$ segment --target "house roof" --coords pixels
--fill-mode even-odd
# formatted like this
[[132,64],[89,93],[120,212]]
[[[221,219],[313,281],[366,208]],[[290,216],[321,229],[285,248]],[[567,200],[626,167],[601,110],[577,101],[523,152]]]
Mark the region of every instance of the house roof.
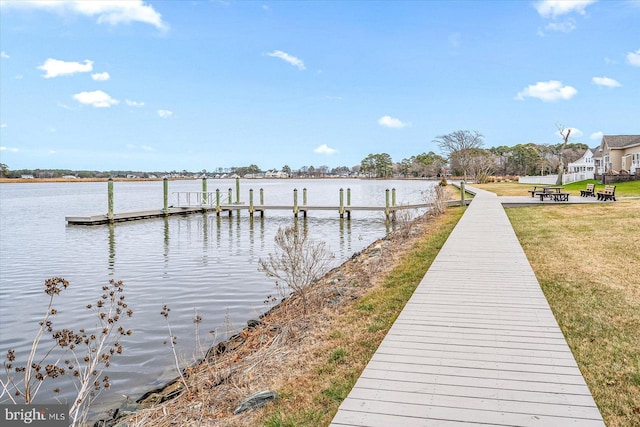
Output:
[[624,148],[636,145],[640,145],[640,135],[603,135],[602,141],[610,148]]
[[593,155],[592,157],[595,158],[602,158],[603,156],[603,151],[601,147],[602,146],[598,146],[592,149]]

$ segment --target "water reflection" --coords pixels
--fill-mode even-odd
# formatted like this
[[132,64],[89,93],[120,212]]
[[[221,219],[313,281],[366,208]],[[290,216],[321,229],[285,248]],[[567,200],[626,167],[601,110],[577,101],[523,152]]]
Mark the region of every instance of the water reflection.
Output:
[[108,234],[109,256],[108,269],[111,274],[108,275],[113,276],[115,269],[116,248],[115,237],[115,226],[112,222],[108,226]]

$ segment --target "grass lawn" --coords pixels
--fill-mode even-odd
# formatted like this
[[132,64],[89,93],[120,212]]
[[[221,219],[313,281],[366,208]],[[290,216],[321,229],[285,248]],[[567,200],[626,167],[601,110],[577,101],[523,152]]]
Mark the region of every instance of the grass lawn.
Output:
[[[506,209],[510,220],[607,425],[612,426],[640,426],[640,272],[640,198],[631,198],[640,195],[640,182],[619,183],[616,192],[618,202],[602,204],[544,206]],[[497,183],[477,186],[502,195],[523,195],[531,185],[511,183]],[[573,194],[584,188],[589,181],[564,186]]]
[[[530,195],[527,191],[533,188],[533,184],[523,184],[512,182],[508,183],[468,184],[495,193],[499,196],[525,196]],[[611,184],[616,186],[616,197],[627,197],[640,196],[640,181],[632,181],[630,182]],[[600,184],[598,180],[586,180],[561,186],[572,195],[580,196],[580,190],[586,189],[586,185],[591,183],[596,184],[596,192],[604,189],[604,185]]]

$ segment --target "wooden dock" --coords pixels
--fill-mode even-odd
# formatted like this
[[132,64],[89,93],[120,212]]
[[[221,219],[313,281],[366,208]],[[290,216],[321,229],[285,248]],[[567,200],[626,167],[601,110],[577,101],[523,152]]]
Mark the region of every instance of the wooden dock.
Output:
[[[208,212],[212,212],[218,215],[225,213],[231,215],[235,212],[247,211],[251,217],[256,213],[263,215],[269,211],[288,211],[297,217],[299,213],[306,218],[308,212],[315,211],[332,211],[337,213],[341,218],[345,217],[350,218],[352,212],[358,211],[381,212],[391,218],[398,210],[425,209],[429,208],[430,204],[411,204],[391,206],[335,206],[313,205],[260,205],[232,204],[225,204],[218,206],[213,205],[169,207],[166,212],[162,209],[114,213],[111,221],[108,214],[100,214],[68,216],[64,217],[69,225],[95,225],[106,224],[110,222],[119,222],[140,220],[154,218],[159,218],[167,216],[185,215]],[[461,201],[450,201],[450,205],[459,204]]]
[[497,196],[475,188],[476,195],[412,296],[333,419],[331,426],[441,426],[480,425],[521,426],[605,426],[602,418]]

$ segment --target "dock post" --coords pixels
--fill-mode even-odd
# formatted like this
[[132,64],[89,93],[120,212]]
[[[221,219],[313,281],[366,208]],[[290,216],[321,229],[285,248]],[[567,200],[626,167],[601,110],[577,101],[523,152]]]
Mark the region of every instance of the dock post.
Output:
[[217,216],[219,216],[221,211],[220,200],[221,195],[219,189],[216,189],[216,212]]
[[114,198],[113,179],[109,177],[108,182],[108,219],[110,223],[114,223]]
[[228,203],[231,204],[232,204],[232,188],[229,188],[228,191]]
[[204,177],[202,179],[202,205],[206,205],[207,203],[207,179],[208,178]]
[[461,206],[465,206],[466,205],[465,198],[465,182],[461,180],[460,185],[461,200],[460,204]]
[[249,192],[249,213],[250,217],[253,217],[254,212],[253,199],[253,189],[250,189]]
[[163,211],[165,216],[168,216],[169,213],[168,208],[168,178],[164,176],[163,181],[163,199],[164,203],[163,206]]
[[339,215],[341,219],[344,218],[344,211],[345,213],[344,204],[344,189],[340,188],[339,193]]
[[347,188],[347,203],[346,201],[347,206],[350,206],[351,202],[351,192],[350,188]]
[[293,209],[294,217],[298,217],[299,210],[298,205],[298,191],[299,190],[295,189],[293,191],[294,204]]
[[303,205],[306,205],[307,203],[307,189],[305,188],[303,188]]
[[394,188],[392,188],[392,201],[391,206],[396,206],[396,189]]
[[236,204],[240,204],[240,178],[236,178]]
[[[260,188],[260,205],[263,206],[264,206],[264,192],[263,188]],[[264,217],[264,209],[263,209],[259,212],[261,213],[261,217]]]
[[389,189],[386,189],[385,192],[385,210],[386,220],[389,221],[390,217],[390,193]]

